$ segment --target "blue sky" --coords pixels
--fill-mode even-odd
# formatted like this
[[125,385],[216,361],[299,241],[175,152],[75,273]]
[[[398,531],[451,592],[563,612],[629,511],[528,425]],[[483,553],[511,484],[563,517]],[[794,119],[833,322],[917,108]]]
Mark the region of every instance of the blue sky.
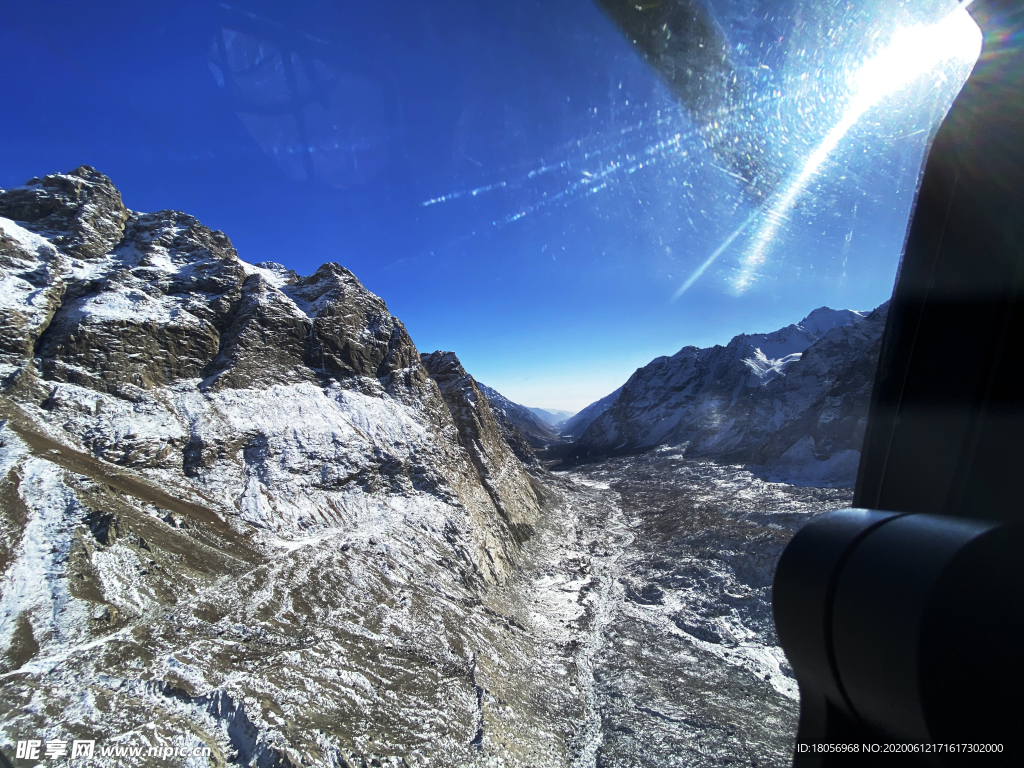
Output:
[[[306,275],[326,260],[346,265],[404,321],[420,350],[453,349],[474,376],[525,405],[576,411],[622,384],[636,367],[688,344],[726,343],[736,333],[770,330],[797,321],[819,305],[868,310],[889,298],[926,138],[953,91],[964,65],[921,78],[867,110],[787,208],[742,291],[737,280],[762,222],[735,169],[705,145],[693,119],[590,0],[535,2],[245,2],[57,3],[7,4],[0,27],[0,71],[5,72],[4,120],[0,121],[0,187],[17,186],[33,176],[89,164],[110,175],[133,210],[181,209],[228,234],[246,261],[277,261]],[[821,42],[824,22],[807,21],[807,2],[712,2],[738,70],[751,76],[750,117],[788,179],[842,115],[847,77],[893,27],[892,20],[868,14],[843,22],[858,31]],[[674,299],[679,288],[742,222],[753,221],[684,294]]]

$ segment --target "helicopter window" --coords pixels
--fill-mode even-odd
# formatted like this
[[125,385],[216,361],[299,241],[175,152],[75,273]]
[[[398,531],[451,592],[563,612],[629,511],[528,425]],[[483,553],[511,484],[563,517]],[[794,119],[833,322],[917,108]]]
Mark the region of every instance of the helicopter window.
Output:
[[11,11],[1,50],[21,117],[0,127],[9,154],[0,183],[9,188],[34,175],[87,162],[111,176],[135,209],[181,208],[230,235],[245,259],[280,261],[305,274],[327,260],[341,261],[388,301],[423,349],[455,348],[476,374],[519,400],[576,410],[615,389],[635,367],[684,344],[725,343],[733,334],[789,324],[819,305],[870,310],[889,296],[927,142],[977,56],[980,33],[955,2],[877,2],[835,7],[796,0],[728,0],[641,4],[580,0],[558,4],[398,3],[359,6],[310,1],[286,4],[256,2],[155,4],[113,12],[39,4]]
[[[419,352],[454,349],[468,372],[516,403],[573,413],[617,391],[639,366],[660,365],[681,348],[726,345],[735,335],[785,329],[820,307],[869,311],[889,299],[928,144],[979,55],[981,35],[963,5],[947,0],[607,0],[427,1],[218,0],[82,3],[8,3],[0,29],[0,71],[4,72],[0,332],[3,431],[38,419],[31,441],[0,439],[0,527],[0,561],[15,587],[0,594],[1,665],[21,704],[0,703],[0,720],[101,722],[153,744],[171,744],[150,720],[154,700],[183,723],[217,722],[238,763],[293,764],[316,746],[332,764],[404,764],[385,743],[392,728],[443,753],[439,765],[488,761],[499,749],[528,765],[558,737],[573,765],[610,764],[599,751],[610,734],[633,756],[650,747],[676,762],[775,761],[789,749],[798,691],[771,624],[771,564],[790,534],[813,514],[850,502],[849,483],[826,480],[818,465],[856,473],[877,346],[861,346],[858,399],[842,414],[826,388],[791,398],[822,409],[783,413],[768,382],[785,383],[801,351],[748,349],[730,361],[729,414],[721,370],[663,377],[632,401],[660,406],[699,378],[708,385],[700,437],[737,422],[760,453],[764,424],[846,423],[842,444],[821,461],[806,430],[775,445],[813,468],[810,488],[694,454],[681,430],[659,444],[685,408],[651,409],[649,441],[628,446],[612,422],[597,461],[558,484],[511,430],[500,433],[471,385],[460,412],[441,387],[455,366],[445,353],[418,358],[398,324],[362,293],[320,293],[298,279],[333,261],[346,267],[404,323]],[[162,212],[134,219],[112,203],[91,264],[75,228],[96,209],[73,199],[49,231],[51,197],[25,180],[88,165],[109,176],[131,210]],[[228,235],[252,270],[238,265],[217,233],[166,249],[184,264],[174,277],[159,243],[137,269],[121,269],[156,237],[175,238],[191,225],[179,210]],[[174,380],[150,386],[134,366],[152,353]],[[3,724],[23,757],[44,733]],[[219,558],[210,519],[222,512],[234,530]],[[384,362],[336,363],[362,343]],[[89,172],[56,181],[71,201]],[[566,451],[584,445],[578,434],[549,432]],[[237,690],[230,687],[255,668],[273,673]],[[343,757],[335,724],[359,742]],[[338,342],[335,369],[325,364],[324,339]],[[295,752],[253,752],[294,737]],[[64,437],[78,441],[75,451],[39,448]],[[304,703],[288,710],[276,704],[282,691]],[[546,482],[565,503],[544,508]],[[518,724],[503,733],[491,727],[509,713]],[[345,314],[361,301],[377,314]]]

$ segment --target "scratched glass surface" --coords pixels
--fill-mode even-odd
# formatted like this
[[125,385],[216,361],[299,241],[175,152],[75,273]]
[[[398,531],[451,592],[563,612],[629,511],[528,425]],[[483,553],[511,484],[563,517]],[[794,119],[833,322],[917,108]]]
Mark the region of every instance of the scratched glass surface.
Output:
[[687,344],[723,343],[735,333],[786,326],[819,305],[870,310],[890,294],[925,148],[977,56],[981,36],[963,8],[948,0],[821,3],[804,0],[671,0],[633,4],[612,0],[346,3],[321,0],[121,4],[109,12],[44,1],[14,9],[0,35],[0,61],[11,74],[9,100],[17,119],[0,126],[0,139],[10,150],[0,187],[87,162],[111,176],[135,210],[178,208],[229,234],[245,260],[275,260],[306,275],[327,259],[344,263],[405,321],[420,348],[454,348],[477,376],[493,384],[563,369],[563,384],[585,368],[601,379],[586,393],[594,400],[618,386],[635,367]]
[[[348,189],[377,185],[407,163],[414,171],[404,181],[422,219],[453,217],[450,239],[495,237],[531,218],[595,226],[612,244],[633,229],[656,230],[668,256],[639,266],[675,272],[671,297],[678,298],[699,279],[715,280],[721,290],[739,294],[781,277],[792,279],[814,268],[836,280],[849,274],[851,243],[861,223],[905,213],[928,138],[977,56],[981,37],[964,10],[951,3],[863,3],[847,7],[815,3],[720,0],[709,5],[679,3],[684,14],[704,12],[715,35],[701,40],[677,32],[678,45],[719,46],[728,80],[710,78],[704,88],[727,86],[706,103],[684,103],[664,77],[652,81],[601,33],[569,35],[572,8],[554,36],[566,38],[532,60],[505,48],[531,45],[531,20],[514,14],[510,25],[436,13],[424,30],[399,30],[365,15],[366,35],[378,31],[378,57],[347,56],[343,36],[332,40],[312,17],[307,27],[286,25],[234,7],[210,45],[209,68],[252,137],[288,178]],[[449,147],[428,146],[403,112],[403,90],[416,91],[413,61],[388,49],[424,44],[436,77],[450,63],[451,104],[416,105],[437,113],[448,111]],[[645,55],[644,45],[631,46],[654,66],[676,55],[668,22],[657,55]],[[574,48],[612,49],[611,65],[596,55],[578,59],[586,71],[573,71]],[[815,255],[805,259],[785,249],[789,239],[813,240]],[[508,64],[507,79],[490,71]],[[533,65],[561,63],[545,73]]]

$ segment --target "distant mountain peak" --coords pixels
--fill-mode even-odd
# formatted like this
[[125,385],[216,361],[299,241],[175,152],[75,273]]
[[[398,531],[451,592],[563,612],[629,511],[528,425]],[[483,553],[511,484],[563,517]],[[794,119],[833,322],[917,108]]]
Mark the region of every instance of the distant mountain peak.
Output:
[[635,372],[621,389],[583,410],[562,429],[576,439],[576,457],[642,450],[659,445],[686,445],[687,455],[764,465],[786,465],[792,477],[802,476],[833,484],[852,484],[864,429],[887,304],[870,313],[819,307],[801,321],[772,332],[736,335],[727,345],[707,348],[685,347],[671,357],[659,357]]
[[822,336],[830,330],[837,327],[847,327],[867,317],[871,313],[851,310],[836,310],[823,306],[812,311],[796,325],[818,337]]
[[539,418],[552,426],[556,426],[575,415],[575,412],[561,410],[537,408],[538,407],[528,407],[528,410]]

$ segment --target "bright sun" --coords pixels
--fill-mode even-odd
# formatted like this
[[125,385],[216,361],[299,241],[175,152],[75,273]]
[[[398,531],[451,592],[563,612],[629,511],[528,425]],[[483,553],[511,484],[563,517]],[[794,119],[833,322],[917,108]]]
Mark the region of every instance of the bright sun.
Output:
[[936,70],[944,62],[955,60],[974,63],[980,54],[982,37],[980,29],[965,9],[968,3],[963,3],[941,20],[933,25],[917,25],[899,29],[886,47],[865,62],[850,80],[853,94],[840,119],[805,161],[796,175],[789,180],[761,212],[761,224],[740,262],[740,269],[733,281],[732,290],[739,295],[752,285],[759,270],[766,261],[768,251],[793,204],[844,137],[866,112],[886,97],[901,90],[926,73]]
[[854,97],[850,106],[851,111],[862,113],[886,96],[905,87],[922,75],[938,68],[944,61],[957,60],[972,62],[976,60],[980,52],[982,36],[978,26],[966,11],[966,4],[962,4],[938,23],[930,25],[917,25],[899,29],[885,48],[864,63],[853,79]]

